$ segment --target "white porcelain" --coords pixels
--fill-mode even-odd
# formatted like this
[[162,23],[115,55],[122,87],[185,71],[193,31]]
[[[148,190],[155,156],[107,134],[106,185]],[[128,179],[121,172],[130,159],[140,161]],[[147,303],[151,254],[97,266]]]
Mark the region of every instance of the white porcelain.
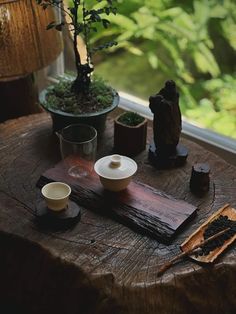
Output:
[[94,166],[95,171],[99,176],[101,182],[105,189],[116,192],[120,191],[126,188],[130,182],[133,176],[137,170],[137,166],[136,162],[132,159],[128,157],[120,155],[112,155],[101,158],[97,161]]
[[70,193],[71,195],[71,190],[70,186],[64,183],[60,182],[54,182],[44,185],[44,186],[41,190],[42,195],[43,195],[46,202],[48,208],[55,211],[60,211],[66,208],[68,204],[69,198]]

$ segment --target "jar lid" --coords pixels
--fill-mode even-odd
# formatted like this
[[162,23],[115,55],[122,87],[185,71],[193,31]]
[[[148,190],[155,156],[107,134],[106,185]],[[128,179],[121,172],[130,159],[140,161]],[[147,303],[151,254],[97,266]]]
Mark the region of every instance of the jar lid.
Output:
[[137,166],[136,162],[132,159],[128,157],[119,155],[110,155],[100,159],[95,163],[94,168],[95,172],[100,176],[109,179],[123,179],[132,176],[137,170]]

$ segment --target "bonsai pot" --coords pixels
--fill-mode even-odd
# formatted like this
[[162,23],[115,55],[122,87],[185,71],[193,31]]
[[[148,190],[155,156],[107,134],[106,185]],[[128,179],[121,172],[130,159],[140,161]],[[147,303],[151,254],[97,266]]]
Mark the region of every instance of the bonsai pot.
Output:
[[118,153],[122,155],[130,156],[134,156],[146,149],[147,126],[147,119],[143,117],[143,121],[135,126],[131,126],[119,121],[121,117],[128,113],[123,113],[117,117],[114,121],[114,150]]
[[67,126],[71,124],[75,124],[79,123],[86,124],[93,126],[97,131],[99,136],[101,137],[105,129],[105,125],[107,116],[107,114],[113,110],[118,106],[119,102],[119,97],[118,93],[114,90],[114,97],[111,106],[106,108],[101,111],[88,113],[78,114],[69,113],[59,110],[45,106],[46,101],[47,89],[44,89],[39,96],[40,104],[46,111],[50,113],[52,119],[53,127],[54,132],[58,131]]

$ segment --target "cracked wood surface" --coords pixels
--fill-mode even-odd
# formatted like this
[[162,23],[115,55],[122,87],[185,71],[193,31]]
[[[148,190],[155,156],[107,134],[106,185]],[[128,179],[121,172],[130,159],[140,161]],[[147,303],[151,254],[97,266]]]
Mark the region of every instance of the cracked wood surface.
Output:
[[[135,178],[140,181],[175,197],[186,201],[199,208],[196,217],[192,220],[169,246],[162,244],[155,240],[137,233],[107,217],[103,217],[83,207],[81,220],[73,229],[62,232],[43,232],[37,228],[34,222],[35,205],[42,198],[35,186],[41,174],[60,160],[59,146],[56,137],[52,134],[50,117],[44,113],[8,121],[0,125],[0,287],[1,299],[5,302],[13,302],[27,313],[80,313],[84,314],[103,313],[139,313],[214,313],[233,313],[236,307],[236,259],[234,246],[229,249],[212,265],[203,267],[187,259],[177,264],[166,272],[162,277],[157,278],[157,271],[164,262],[180,252],[179,245],[213,213],[227,202],[236,207],[236,168],[194,143],[184,139],[180,140],[190,151],[185,167],[169,170],[157,170],[147,163],[147,150],[136,157],[139,168]],[[208,162],[211,168],[209,193],[205,197],[199,198],[190,193],[189,184],[192,164],[198,162]],[[116,110],[108,119],[104,142],[100,143],[98,157],[112,153],[113,139],[113,118],[120,110]],[[150,122],[148,129],[148,144],[152,139],[152,127]]]

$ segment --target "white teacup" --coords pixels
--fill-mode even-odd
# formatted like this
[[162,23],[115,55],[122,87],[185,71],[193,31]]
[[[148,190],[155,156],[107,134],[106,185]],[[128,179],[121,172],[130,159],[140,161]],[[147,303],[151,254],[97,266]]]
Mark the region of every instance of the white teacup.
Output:
[[70,186],[64,183],[60,182],[53,182],[45,185],[41,190],[41,192],[45,199],[48,208],[54,211],[60,211],[66,208],[68,204],[69,200],[69,195],[71,194],[71,190]]

